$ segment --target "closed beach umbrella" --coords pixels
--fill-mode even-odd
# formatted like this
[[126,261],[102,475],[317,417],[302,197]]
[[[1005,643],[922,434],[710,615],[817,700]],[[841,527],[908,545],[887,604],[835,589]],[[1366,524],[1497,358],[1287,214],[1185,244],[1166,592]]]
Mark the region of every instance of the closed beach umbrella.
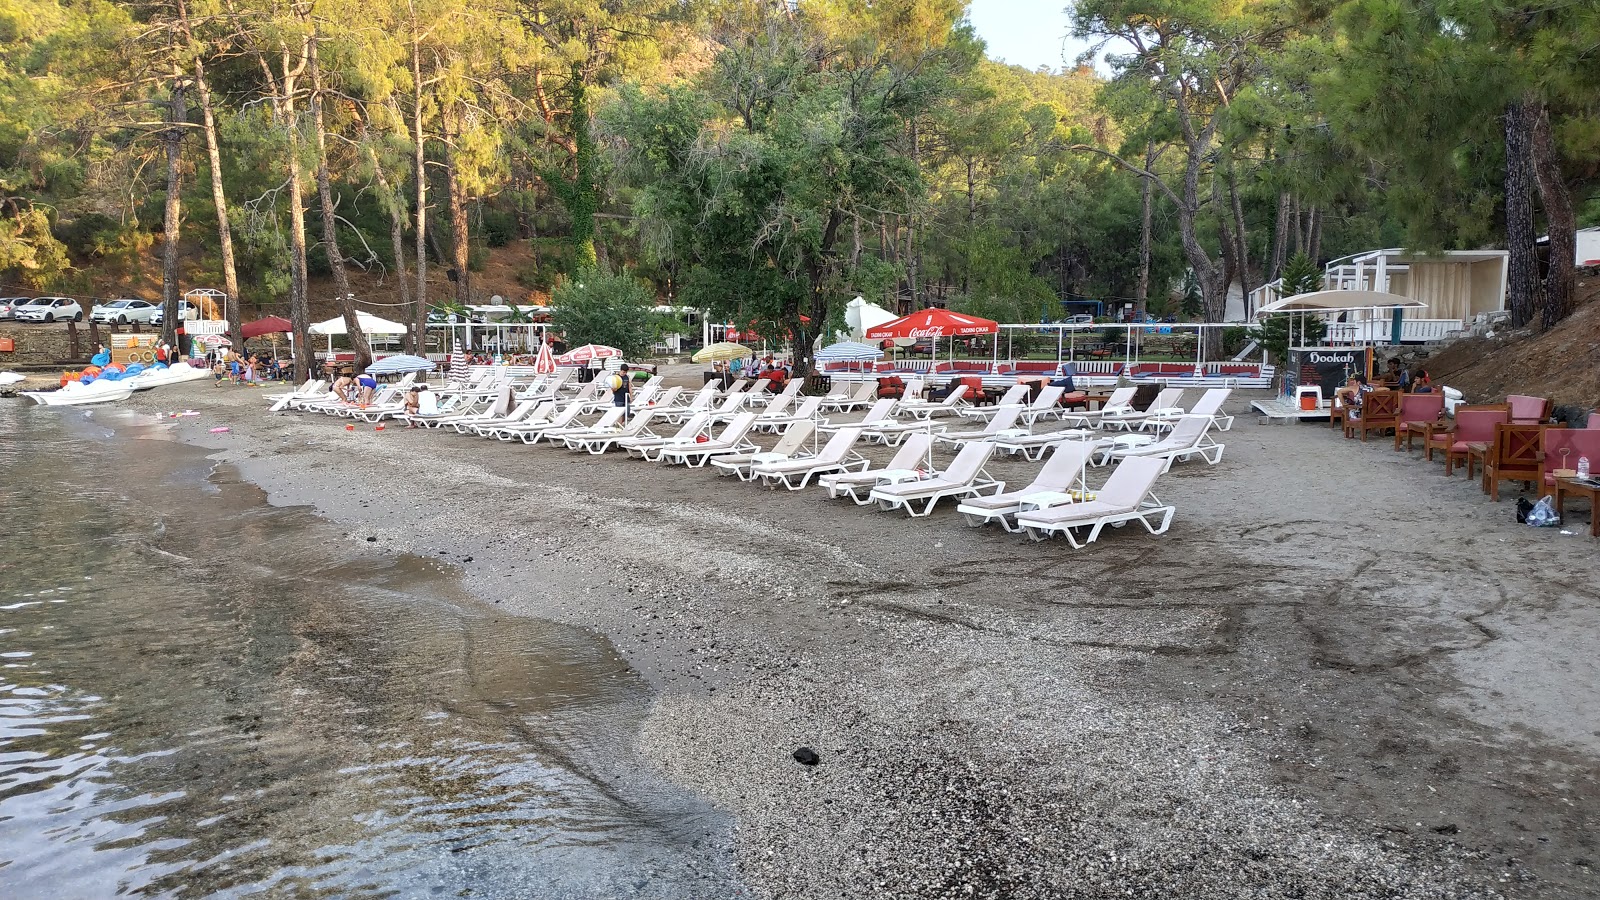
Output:
[[459,340],[454,340],[449,359],[449,380],[458,384],[464,384],[470,379],[470,369],[467,362],[467,357],[461,350]]
[[754,355],[753,350],[741,344],[729,342],[720,342],[706,346],[692,356],[692,362],[699,363],[722,361],[728,361],[738,358],[748,358]]
[[555,358],[555,362],[559,365],[568,366],[582,365],[594,361],[613,358],[619,358],[623,356],[622,351],[616,348],[604,345],[586,344]]
[[857,342],[846,341],[831,345],[820,350],[814,355],[814,359],[819,362],[853,362],[874,361],[880,359],[883,355],[882,349]]
[[386,375],[432,371],[435,367],[433,362],[425,358],[412,355],[401,354],[382,359],[367,367],[366,372],[373,375]]
[[204,334],[193,337],[195,341],[209,347],[231,346],[232,342],[223,335],[213,334]]
[[549,343],[545,342],[540,347],[534,366],[534,372],[538,375],[546,375],[553,374],[557,367]]

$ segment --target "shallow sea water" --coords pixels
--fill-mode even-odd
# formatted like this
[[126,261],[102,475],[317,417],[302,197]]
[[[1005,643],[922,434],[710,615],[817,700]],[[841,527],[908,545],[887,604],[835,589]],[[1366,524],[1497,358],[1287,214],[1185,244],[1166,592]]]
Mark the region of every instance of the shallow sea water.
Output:
[[648,701],[643,683],[605,641],[579,629],[499,614],[463,594],[451,569],[433,560],[386,553],[301,509],[269,507],[259,491],[189,448],[164,439],[163,428],[110,409],[58,411],[0,399],[0,896],[11,899],[133,896],[667,898],[737,896],[726,853],[729,823],[722,814],[654,777],[627,749]]

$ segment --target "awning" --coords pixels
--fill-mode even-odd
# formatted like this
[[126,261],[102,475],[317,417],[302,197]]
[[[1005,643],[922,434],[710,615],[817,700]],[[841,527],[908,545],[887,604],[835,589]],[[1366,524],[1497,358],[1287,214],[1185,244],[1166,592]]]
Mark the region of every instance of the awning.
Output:
[[[357,316],[361,328],[367,334],[394,335],[407,333],[407,328],[403,324],[387,320],[363,311],[358,311]],[[347,329],[343,315],[328,320],[311,325],[308,330],[312,335],[347,335]]]
[[1323,290],[1282,298],[1256,309],[1256,316],[1270,313],[1295,311],[1328,312],[1384,308],[1404,308],[1408,309],[1427,308],[1426,303],[1404,296],[1382,292],[1354,290]]

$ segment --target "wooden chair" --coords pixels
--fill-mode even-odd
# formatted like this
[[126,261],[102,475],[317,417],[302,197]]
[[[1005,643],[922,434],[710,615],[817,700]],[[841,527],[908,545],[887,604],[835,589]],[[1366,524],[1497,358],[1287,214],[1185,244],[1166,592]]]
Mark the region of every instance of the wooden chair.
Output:
[[1548,430],[1565,430],[1560,426],[1529,424],[1504,423],[1496,425],[1493,442],[1485,461],[1481,487],[1498,503],[1500,481],[1511,480],[1532,483],[1543,477],[1543,433]]
[[1536,397],[1525,395],[1507,395],[1506,402],[1510,409],[1511,422],[1518,424],[1538,424],[1548,421],[1551,408],[1551,401],[1547,398]]
[[1394,449],[1399,452],[1404,438],[1405,449],[1408,453],[1412,450],[1414,437],[1422,436],[1425,442],[1430,428],[1435,426],[1442,419],[1444,410],[1444,397],[1442,393],[1433,393],[1421,394],[1412,393],[1403,395],[1399,417],[1400,423],[1394,434]]
[[1360,432],[1362,441],[1366,443],[1368,432],[1390,429],[1398,429],[1401,423],[1400,417],[1401,399],[1404,395],[1390,390],[1376,390],[1364,395],[1359,418],[1347,419],[1344,424],[1344,434],[1346,438],[1352,437],[1356,431]]
[[1540,460],[1540,494],[1554,490],[1558,471],[1564,471],[1570,478],[1581,458],[1587,458],[1593,468],[1600,468],[1600,429],[1546,428],[1541,435]]
[[1342,396],[1336,391],[1331,402],[1329,419],[1331,428],[1337,429],[1341,427],[1346,420],[1347,409],[1344,404]]
[[1509,407],[1504,404],[1492,405],[1468,406],[1457,407],[1453,426],[1447,428],[1431,429],[1426,441],[1427,457],[1431,461],[1434,450],[1442,450],[1445,454],[1445,475],[1452,475],[1455,467],[1467,464],[1470,443],[1482,442],[1487,443],[1494,439],[1494,425],[1509,422]]

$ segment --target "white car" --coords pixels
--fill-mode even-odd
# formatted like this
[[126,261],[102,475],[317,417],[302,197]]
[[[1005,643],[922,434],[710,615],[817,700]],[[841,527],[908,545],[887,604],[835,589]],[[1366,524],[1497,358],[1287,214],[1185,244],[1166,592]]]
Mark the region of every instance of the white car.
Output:
[[19,306],[31,302],[31,298],[21,297],[9,297],[5,298],[0,298],[0,320],[7,320],[15,318],[15,309]]
[[[200,312],[197,306],[185,300],[180,300],[178,306],[179,320],[196,320],[200,318]],[[154,326],[161,326],[164,322],[164,315],[165,309],[163,305],[156,305],[153,314],[149,320],[150,324]]]
[[93,307],[90,313],[90,322],[125,324],[136,322],[149,323],[159,308],[156,305],[142,299],[119,299]]
[[15,309],[15,318],[20,321],[44,322],[67,321],[79,322],[83,320],[84,314],[82,307],[74,299],[63,297],[40,297]]

